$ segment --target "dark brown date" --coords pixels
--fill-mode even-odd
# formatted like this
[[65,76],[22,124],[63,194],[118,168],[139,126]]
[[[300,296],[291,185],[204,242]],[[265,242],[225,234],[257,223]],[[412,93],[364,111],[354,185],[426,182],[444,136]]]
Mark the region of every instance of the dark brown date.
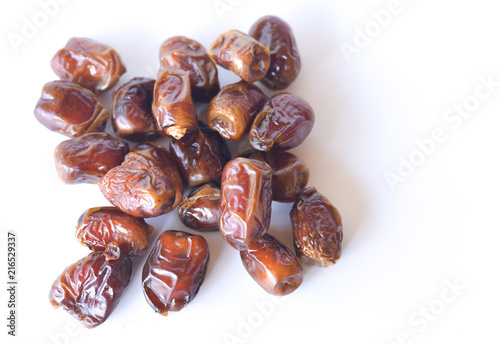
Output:
[[116,51],[106,45],[87,38],[81,38],[73,37],[67,43],[65,47],[57,52],[51,61],[51,67],[55,74],[62,80],[71,81],[89,89],[95,93],[99,94],[113,87],[118,81],[121,75],[125,73],[126,69]]
[[296,78],[299,73],[301,67],[301,63],[298,49],[291,29],[289,25],[281,19],[275,16],[266,16],[259,19],[251,28],[249,35],[264,45],[270,47],[270,66],[264,78],[260,80],[268,89],[279,90],[284,89],[290,85]]
[[223,171],[221,185],[221,216],[219,226],[219,230],[226,241],[234,248],[238,250],[247,250],[252,244],[266,233],[269,227],[271,214],[271,203],[272,199],[271,188],[272,169],[269,165],[257,160],[239,157],[232,160],[226,164]]
[[268,152],[254,151],[242,155],[245,157],[262,161],[270,165],[273,170],[272,183],[272,197],[273,201],[284,202],[294,202],[300,193],[306,186],[309,179],[309,169],[302,159],[295,155],[289,152],[280,150],[272,150]]
[[189,234],[181,231],[167,230],[161,234],[151,251],[143,269],[142,279],[143,291],[148,303],[156,312],[166,316],[171,311],[179,311],[195,298],[204,279],[210,256],[208,244],[202,236]]
[[121,164],[129,150],[128,144],[106,133],[88,133],[79,137],[67,140],[60,143],[55,149],[54,156],[56,170],[61,180],[67,184],[90,183],[96,183],[111,169]]
[[187,134],[179,140],[171,139],[170,144],[170,151],[175,162],[184,181],[190,186],[195,186],[213,182],[220,183],[222,171],[225,165],[230,159],[229,150],[225,141],[219,136],[217,132],[213,131],[204,123],[200,121],[199,126],[199,130]]
[[208,183],[194,190],[181,201],[178,210],[178,214],[181,222],[189,228],[201,231],[211,231],[218,230],[221,212],[220,209],[220,189],[215,183]]
[[49,294],[50,303],[56,308],[60,307],[77,319],[86,327],[93,328],[103,323],[117,306],[124,289],[128,286],[132,272],[132,262],[126,253],[120,251],[118,246],[112,244],[107,247],[106,251],[91,252],[89,255],[66,268],[53,284]]
[[156,217],[172,211],[180,203],[183,192],[183,183],[174,162],[166,148],[148,143],[135,148],[125,158],[123,164],[110,170],[99,182],[100,189],[107,199],[125,213],[138,217]]
[[102,251],[112,242],[116,244],[130,256],[139,256],[143,255],[147,252],[149,244],[149,235],[154,231],[153,227],[147,224],[144,219],[129,215],[114,207],[97,207],[86,210],[80,217],[77,224],[76,236],[82,245],[86,246],[95,251]]
[[263,151],[268,151],[272,148],[291,149],[303,142],[310,132],[314,123],[314,113],[309,104],[298,96],[288,93],[280,93],[271,97],[268,101],[256,115],[250,129],[249,137],[250,145],[255,149]]
[[156,125],[156,121],[152,113],[152,105],[155,80],[147,78],[141,78],[137,77],[117,87],[113,92],[113,104],[112,123],[115,133],[120,137],[137,142],[150,140],[155,138],[160,135]]
[[309,187],[304,189],[294,204],[290,214],[292,224],[295,250],[298,257],[304,262],[310,265],[325,267],[335,264],[341,255],[342,249],[343,230],[341,216],[335,207],[313,187]]
[[35,107],[34,114],[38,121],[50,130],[72,137],[78,137],[85,133],[103,131],[105,127],[108,116],[108,112],[93,93],[77,84],[65,81],[52,81],[45,84],[42,91],[42,94]]
[[217,69],[215,64],[209,56],[205,48],[197,41],[185,37],[177,36],[168,39],[163,43],[160,49],[160,62],[162,66],[170,66],[175,67],[184,71],[189,72],[189,76],[193,100],[202,101],[209,101],[220,89]]
[[157,123],[163,134],[172,136],[176,139],[182,138],[186,132],[195,131],[198,127],[196,110],[194,102],[191,96],[191,91],[189,77],[189,73],[173,67],[161,67],[154,88],[152,111]]
[[254,82],[263,78],[267,73],[270,63],[270,56],[269,47],[262,44],[250,36],[238,30],[230,30],[220,35],[212,45],[210,49],[210,54],[217,64],[225,68],[230,70],[247,82]]
[[223,138],[229,140],[238,140],[247,134],[254,116],[257,112],[268,99],[258,87],[243,80],[226,86],[210,101],[207,111],[207,121],[209,126],[214,130],[218,131]]
[[299,287],[303,280],[303,273],[302,268],[296,257],[287,247],[272,236],[268,234],[264,234],[265,235],[251,245],[247,251],[241,251],[240,254],[244,266],[253,279],[265,290],[270,294],[280,296],[288,295]]

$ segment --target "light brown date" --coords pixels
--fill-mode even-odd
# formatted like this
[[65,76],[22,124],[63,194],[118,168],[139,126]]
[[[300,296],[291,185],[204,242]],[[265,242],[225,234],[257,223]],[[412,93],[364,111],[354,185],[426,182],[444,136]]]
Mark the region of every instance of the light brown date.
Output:
[[128,144],[106,133],[88,133],[79,137],[67,140],[60,143],[56,148],[54,154],[55,165],[58,175],[63,182],[67,184],[90,183],[96,183],[111,169],[121,164],[129,150]]
[[154,231],[153,227],[147,224],[144,219],[132,216],[123,212],[115,207],[96,207],[86,210],[80,217],[77,224],[76,236],[82,245],[86,246],[95,251],[103,251],[110,243],[114,243],[118,245],[130,256],[139,256],[143,255],[147,252],[149,245],[149,235]]
[[252,277],[264,290],[273,295],[281,296],[288,295],[299,287],[303,280],[303,274],[302,267],[293,253],[283,244],[271,235],[266,233],[245,251],[241,251],[240,255],[244,266],[248,272]]
[[294,204],[290,213],[293,231],[294,245],[297,256],[304,262],[310,265],[325,267],[335,264],[341,255],[342,249],[343,229],[341,217],[336,208],[312,186],[304,189]]
[[252,244],[266,233],[269,227],[271,214],[271,203],[272,199],[271,188],[272,169],[269,165],[257,160],[239,157],[232,160],[226,164],[223,171],[221,185],[221,216],[219,225],[219,229],[224,239],[234,248],[238,250],[247,250]]
[[206,273],[210,255],[208,244],[202,236],[189,234],[181,231],[168,230],[162,233],[154,245],[143,269],[142,279],[143,291],[149,305],[158,313],[165,316],[171,311],[176,312],[182,309],[195,298],[203,282]]
[[81,38],[73,37],[67,42],[66,46],[57,52],[51,61],[51,66],[55,74],[62,80],[71,81],[89,89],[95,93],[99,94],[113,87],[118,81],[121,75],[125,73],[126,69],[116,51],[107,45],[99,43],[89,38]]

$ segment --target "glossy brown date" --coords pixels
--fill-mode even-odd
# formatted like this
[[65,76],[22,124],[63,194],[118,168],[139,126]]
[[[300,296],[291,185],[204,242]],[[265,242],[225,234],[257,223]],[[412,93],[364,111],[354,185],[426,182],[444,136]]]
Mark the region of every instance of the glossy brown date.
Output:
[[219,230],[226,241],[234,248],[238,250],[247,250],[252,244],[266,233],[269,227],[271,214],[271,203],[272,199],[271,188],[272,169],[269,165],[257,160],[239,157],[232,160],[226,164],[223,171],[221,185],[221,216],[219,226]]
[[290,213],[293,231],[294,245],[297,256],[304,262],[310,265],[325,267],[335,264],[341,255],[342,249],[343,230],[341,216],[335,207],[313,187],[309,187],[304,189],[297,200],[296,200]]
[[92,252],[87,256],[66,268],[60,276],[54,281],[49,294],[50,303],[56,308],[60,307],[77,319],[86,327],[93,328],[103,323],[117,306],[124,289],[128,286],[132,272],[132,262],[126,253],[122,252],[118,246],[109,245],[105,251]]
[[181,231],[168,230],[162,233],[154,245],[143,269],[142,280],[143,290],[146,300],[155,311],[165,316],[171,311],[179,311],[195,298],[204,279],[210,256],[208,244],[202,236],[189,234]]
[[153,227],[147,224],[144,219],[135,217],[127,214],[115,207],[95,207],[89,209],[82,214],[79,219],[76,228],[76,236],[82,245],[86,246],[95,251],[104,251],[109,243],[115,243],[130,256],[140,256],[147,253],[149,244],[149,235],[154,231]]
[[220,209],[220,189],[215,183],[208,183],[194,190],[181,201],[178,210],[178,214],[181,222],[189,228],[201,231],[213,231],[218,230],[221,212]]
[[51,60],[51,67],[55,74],[62,80],[71,81],[89,89],[95,93],[99,94],[113,87],[118,81],[121,75],[125,73],[126,69],[116,51],[104,44],[99,43],[89,38],[80,38],[74,37],[69,40],[64,48],[59,50]]
[[57,132],[72,137],[78,137],[85,133],[103,131],[108,117],[108,113],[101,103],[93,93],[77,84],[65,81],[51,81],[44,85],[41,96],[36,105],[34,112],[35,116],[39,122],[52,131]]
[[238,30],[230,30],[220,35],[212,45],[210,49],[210,54],[217,64],[225,68],[230,70],[247,82],[254,82],[263,78],[267,73],[270,63],[270,57],[269,48],[259,42],[250,36]]
[[198,101],[209,101],[220,89],[217,69],[215,64],[209,56],[205,48],[197,41],[181,36],[176,36],[168,39],[163,43],[160,49],[160,62],[162,66],[168,66],[175,67],[184,71],[189,72],[189,76],[192,94],[193,98]]
[[114,205],[127,214],[138,217],[156,217],[172,211],[180,203],[183,192],[183,184],[177,168],[168,151],[163,147],[148,143],[138,145],[125,157],[125,161],[120,165],[110,170],[99,182],[100,189],[106,198]]
[[294,291],[299,287],[303,280],[303,273],[302,268],[296,257],[287,247],[272,236],[268,234],[264,234],[264,236],[259,239],[245,251],[241,251],[240,255],[244,266],[253,279],[266,291],[272,295],[281,296],[287,295]]
[[191,91],[189,77],[189,73],[173,67],[161,67],[154,88],[152,111],[158,126],[164,135],[172,136],[176,139],[182,138],[187,132],[194,131],[198,128],[196,110],[194,102],[191,96]]
[[106,133],[88,133],[79,137],[67,140],[60,143],[55,149],[54,156],[56,170],[59,177],[65,184],[92,183],[96,183],[111,169],[121,164],[129,151],[129,147],[127,143],[116,138]]
[[270,165],[273,170],[272,181],[272,197],[273,201],[284,202],[294,202],[301,192],[306,186],[309,179],[309,169],[303,160],[297,156],[289,152],[280,150],[272,150],[268,152],[255,151],[244,154],[245,157],[262,161]]
[[171,139],[170,144],[170,151],[175,162],[184,181],[190,186],[195,186],[213,182],[220,183],[222,171],[225,165],[230,159],[229,150],[225,141],[219,136],[217,132],[213,131],[204,123],[200,121],[199,126],[199,130],[187,134],[179,140]]
[[314,112],[308,103],[299,97],[290,93],[280,93],[271,97],[268,101],[256,115],[250,129],[249,136],[250,145],[255,149],[263,151],[268,151],[272,148],[291,149],[301,144],[308,135],[312,129],[314,122]]
[[156,121],[152,113],[152,105],[155,80],[147,78],[141,78],[137,77],[132,79],[126,83],[119,85],[113,92],[113,102],[112,125],[115,132],[118,136],[136,142],[145,141],[153,139],[160,135],[156,125]]
[[294,81],[300,72],[301,62],[299,52],[290,26],[284,21],[278,17],[274,16],[266,16],[261,18],[254,24],[250,30],[249,35],[264,45],[270,47],[270,66],[264,78],[259,80],[270,89],[279,90],[286,88]]
[[262,106],[266,102],[267,98],[258,87],[243,80],[226,86],[211,100],[207,109],[207,120],[208,124],[212,129],[217,131],[224,139],[231,140],[238,140],[248,133],[254,115]]

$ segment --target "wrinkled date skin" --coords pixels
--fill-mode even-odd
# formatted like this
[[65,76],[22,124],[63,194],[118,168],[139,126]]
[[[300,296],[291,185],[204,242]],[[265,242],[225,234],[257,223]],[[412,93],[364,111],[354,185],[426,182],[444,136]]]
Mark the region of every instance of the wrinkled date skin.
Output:
[[210,49],[210,53],[215,62],[222,67],[230,70],[247,82],[254,82],[263,78],[267,73],[270,63],[270,53],[269,48],[243,32],[236,30],[230,30],[220,35],[212,45]]
[[197,41],[181,36],[177,36],[168,39],[163,43],[160,49],[160,62],[162,66],[170,66],[175,67],[184,71],[189,72],[190,83],[193,98],[198,101],[209,101],[220,89],[217,69],[215,64],[208,55],[206,49]]
[[301,144],[311,131],[314,123],[314,113],[309,104],[298,96],[288,93],[280,93],[271,97],[268,101],[256,115],[254,120],[250,129],[249,138],[250,145],[256,150],[267,151],[274,147],[287,150],[295,147]]
[[335,264],[341,255],[342,249],[343,230],[341,216],[335,207],[313,187],[307,187],[300,195],[294,204],[290,213],[293,231],[294,245],[297,256],[304,262],[310,265],[325,267]]
[[142,279],[143,291],[148,303],[156,312],[166,316],[171,311],[179,311],[195,298],[204,279],[210,256],[208,244],[202,236],[189,234],[181,231],[167,230],[161,234],[151,251],[143,269]]
[[252,121],[255,114],[264,104],[268,99],[258,87],[243,80],[239,82],[225,86],[211,101],[207,109],[207,120],[208,124],[212,129],[217,131],[224,139],[231,140],[238,140],[248,133]]
[[303,160],[297,156],[289,152],[280,150],[272,150],[268,152],[254,151],[243,155],[246,156],[245,157],[262,161],[270,165],[273,170],[272,183],[272,197],[273,201],[284,202],[293,202],[296,200],[300,193],[306,186],[309,179],[309,169]]
[[289,25],[281,19],[275,16],[266,16],[259,19],[251,28],[249,35],[264,45],[270,47],[270,66],[264,78],[260,80],[267,88],[274,90],[279,90],[284,89],[290,85],[296,78],[300,72],[301,62],[298,49],[291,29]]
[[127,214],[115,207],[97,207],[89,209],[82,214],[79,219],[76,228],[76,236],[82,245],[86,246],[95,251],[104,251],[108,245],[112,242],[116,244],[130,256],[140,256],[147,253],[149,244],[149,236],[153,231],[153,227],[147,224],[144,219],[135,217]]
[[201,231],[216,231],[218,228],[221,213],[220,208],[220,188],[214,183],[208,183],[194,190],[180,202],[178,213],[181,222],[189,228]]
[[127,214],[138,217],[156,217],[172,211],[181,202],[183,191],[183,183],[174,162],[166,148],[149,143],[137,145],[125,158],[125,161],[120,165],[110,170],[99,182],[100,189],[106,198],[114,205]]
[[98,132],[104,130],[108,116],[108,112],[93,93],[87,89],[82,87],[75,83],[63,81],[51,81],[44,85],[41,96],[35,107],[34,114],[38,121],[50,130],[71,137],[77,137],[88,132]]
[[87,38],[81,38],[73,37],[67,43],[65,47],[57,52],[51,61],[51,67],[55,74],[62,80],[71,81],[89,89],[97,95],[113,87],[118,81],[121,75],[125,73],[126,69],[116,51],[106,45]]
[[196,108],[193,100],[191,96],[189,73],[173,67],[162,67],[159,72],[154,88],[152,111],[158,126],[164,135],[172,136],[176,139],[182,138],[186,132],[194,131],[198,129]]
[[136,142],[147,141],[160,136],[152,110],[153,92],[155,83],[154,79],[136,77],[130,80],[129,82],[122,84],[113,91],[113,104],[112,123],[115,133],[120,137]]
[[122,293],[129,283],[132,272],[132,263],[129,257],[116,246],[110,245],[105,252],[99,251],[93,252],[65,269],[52,285],[49,295],[50,303],[56,308],[60,307],[77,319],[86,327],[93,328],[103,323],[117,306]]
[[271,213],[271,203],[272,199],[271,188],[272,169],[269,165],[257,160],[239,157],[234,159],[227,163],[223,171],[221,186],[221,216],[219,226],[219,230],[226,241],[234,248],[241,251],[246,250],[257,240],[265,234],[269,228]]
[[293,253],[283,244],[269,234],[265,234],[264,236],[251,245],[247,251],[241,251],[240,255],[244,266],[253,279],[265,290],[272,295],[281,296],[288,295],[299,287],[303,280],[303,274],[302,267]]
[[222,171],[225,165],[230,159],[230,154],[226,142],[219,136],[217,132],[212,131],[206,124],[200,122],[198,131],[187,134],[179,140],[171,139],[170,144],[170,151],[175,161],[183,179],[189,186],[196,186],[211,182],[215,182],[220,183]]
[[111,169],[119,165],[123,162],[125,157],[129,152],[129,147],[127,143],[116,138],[106,133],[88,133],[79,137],[67,140],[60,143],[56,148],[54,153],[54,157],[57,174],[63,182],[67,184],[90,183],[96,183]]

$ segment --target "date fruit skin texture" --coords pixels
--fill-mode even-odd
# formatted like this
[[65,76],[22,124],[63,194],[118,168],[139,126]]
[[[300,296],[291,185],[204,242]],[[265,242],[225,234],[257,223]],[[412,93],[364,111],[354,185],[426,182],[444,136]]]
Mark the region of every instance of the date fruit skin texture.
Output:
[[208,244],[202,236],[180,231],[168,230],[160,235],[153,247],[143,269],[142,279],[143,291],[146,299],[150,306],[158,313],[165,316],[170,312],[179,311],[195,298],[204,279],[206,273],[210,255]]
[[287,295],[296,290],[301,284],[303,280],[303,273],[301,265],[293,253],[283,244],[271,235],[266,233],[265,235],[250,246],[248,250],[239,252],[244,266],[253,279],[267,292],[273,295],[280,296]]
[[311,131],[314,123],[314,112],[308,103],[300,97],[290,93],[282,92],[271,97],[268,101],[255,116],[249,132],[249,140],[250,144],[254,149],[262,151],[268,151],[272,148],[280,148],[286,150],[293,148],[301,144]]
[[150,143],[144,143],[137,146],[125,157],[125,161],[120,165],[110,170],[99,182],[100,189],[106,198],[114,205],[127,214],[138,217],[156,217],[172,211],[180,203],[183,193],[183,184],[175,163],[166,149],[160,146]]
[[147,253],[149,245],[149,235],[153,232],[154,228],[146,223],[144,219],[132,216],[125,213],[115,207],[95,207],[87,210],[80,216],[76,228],[76,236],[82,245],[89,247],[92,251],[104,251],[108,245],[112,242],[120,246],[120,248],[130,256],[141,256]]
[[219,229],[224,239],[234,248],[241,251],[246,250],[257,240],[265,234],[269,227],[271,215],[271,204],[272,198],[271,185],[272,171],[271,167],[267,164],[257,160],[239,157],[232,160],[224,167],[221,184],[221,216],[219,225]]
[[243,32],[236,30],[230,30],[220,35],[212,45],[210,49],[210,53],[215,62],[222,67],[230,70],[247,82],[254,82],[263,78],[267,73],[270,63],[270,52],[269,48]]
[[147,78],[136,77],[127,82],[120,85],[113,91],[113,102],[112,125],[117,136],[136,142],[140,142],[154,139],[160,136],[155,119],[152,113],[152,105],[155,80]]
[[343,229],[341,217],[336,208],[323,196],[313,187],[308,187],[302,191],[299,197],[295,202],[290,213],[293,231],[294,245],[297,257],[307,264],[322,267],[326,267],[335,264],[341,255],[342,249]]
[[217,69],[215,64],[208,54],[205,48],[197,41],[181,36],[176,36],[170,38],[163,42],[160,49],[160,65],[175,67],[181,70],[188,72],[190,81],[192,96],[195,101],[209,101],[220,89]]
[[89,132],[96,132],[103,131],[106,125],[106,121],[108,117],[108,113],[94,93],[79,85],[71,82],[57,80],[46,83],[43,88],[41,96],[36,105],[34,112],[35,116],[39,122],[50,130],[71,137],[77,137]]
[[117,306],[123,292],[128,285],[132,274],[132,262],[126,253],[122,252],[118,246],[109,245],[106,251],[95,251],[65,269],[52,285],[49,295],[50,303],[56,308],[60,307],[77,319],[87,328],[93,328],[103,323]]
[[182,223],[189,228],[201,231],[214,231],[218,230],[221,212],[220,207],[220,188],[214,183],[208,183],[194,190],[181,201],[178,210],[179,217]]
[[111,169],[119,165],[123,162],[125,157],[129,152],[129,147],[127,143],[106,133],[88,133],[78,137],[61,142],[56,148],[54,154],[55,165],[58,176],[65,184],[92,183],[96,183]]
[[269,15],[261,18],[250,28],[249,35],[264,45],[270,47],[270,66],[264,78],[260,80],[267,88],[274,90],[281,90],[286,88],[295,80],[299,73],[301,68],[301,61],[297,45],[290,26],[284,21],[278,17]]
[[182,138],[178,140],[172,138],[170,142],[170,151],[173,158],[184,181],[190,186],[196,186],[212,182],[220,183],[222,171],[225,165],[230,159],[230,154],[226,142],[219,136],[217,132],[213,131],[203,122],[199,122],[199,130],[187,134]]
[[126,69],[116,51],[107,45],[99,43],[89,38],[84,38],[72,37],[67,43],[65,47],[59,50],[51,60],[51,67],[55,74],[62,80],[71,81],[89,89],[97,95],[113,87],[118,81],[121,75],[125,73]]
[[243,80],[226,86],[210,101],[207,111],[207,121],[209,126],[214,130],[218,131],[221,136],[227,140],[238,140],[244,137],[248,132],[254,116],[268,99],[258,87]]
[[245,157],[262,161],[270,165],[273,170],[272,181],[272,200],[280,202],[294,202],[307,184],[309,179],[309,169],[303,160],[297,156],[289,152],[281,150],[272,150],[268,152],[254,151],[244,154]]
[[154,88],[154,92],[152,110],[154,116],[162,134],[171,136],[176,139],[180,139],[188,132],[194,131],[198,129],[197,116],[195,105],[191,93],[189,77],[189,73],[173,67],[168,66],[160,68]]

